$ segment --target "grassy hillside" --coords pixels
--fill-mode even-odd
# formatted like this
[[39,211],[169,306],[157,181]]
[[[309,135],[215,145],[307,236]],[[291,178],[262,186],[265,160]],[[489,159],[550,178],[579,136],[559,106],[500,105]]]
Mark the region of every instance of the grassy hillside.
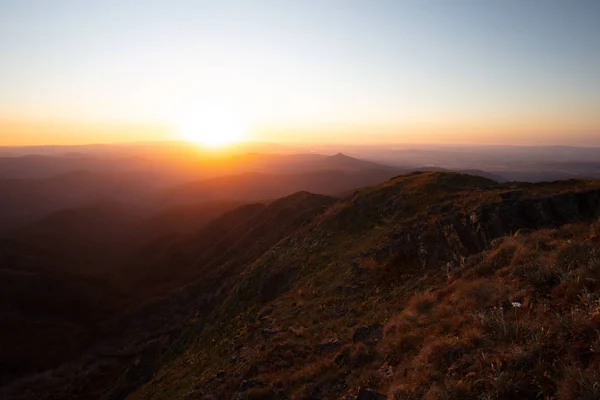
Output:
[[338,398],[375,395],[366,388],[394,398],[523,398],[557,396],[561,398],[598,398],[598,359],[594,350],[598,339],[597,299],[598,243],[596,228],[585,221],[559,228],[560,224],[597,218],[600,211],[598,183],[578,181],[533,185],[501,185],[487,179],[455,174],[425,173],[400,177],[378,187],[368,189],[334,205],[301,230],[288,237],[243,271],[222,303],[209,314],[191,322],[187,330],[173,346],[185,348],[180,356],[168,358],[149,382],[129,397],[133,399],[200,398]]
[[186,284],[200,277],[205,282],[210,281],[217,285],[247,263],[261,256],[265,251],[299,227],[306,223],[335,200],[329,197],[303,192],[298,193],[276,200],[268,205],[258,204],[248,204],[227,212],[211,221],[207,226],[192,234],[163,237],[155,240],[132,257],[132,262],[122,273],[132,284],[137,283],[141,291],[158,295]]
[[165,191],[162,200],[165,205],[178,205],[193,204],[201,201],[224,200],[230,200],[259,201],[287,196],[299,191],[305,191],[327,195],[335,195],[369,185],[377,184],[385,181],[398,173],[397,170],[387,167],[354,170],[340,169],[322,170],[289,174],[267,173],[255,172],[224,176],[192,182],[170,188]]
[[214,238],[208,251],[192,238],[165,245],[181,262],[157,258],[156,270],[196,265],[197,280],[190,279],[184,287],[136,315],[138,333],[127,336],[127,344],[115,347],[113,382],[86,364],[71,372],[27,381],[30,394],[18,393],[24,386],[14,385],[5,397],[13,399],[45,398],[162,399],[347,399],[429,399],[598,398],[600,383],[599,331],[600,281],[600,181],[570,181],[534,184],[502,184],[480,177],[451,173],[426,172],[398,176],[381,185],[361,190],[340,201],[303,193],[255,209],[223,234],[213,227],[196,237]]
[[70,267],[72,260],[63,256],[63,254],[12,239],[1,239],[0,244],[0,340],[4,345],[0,347],[0,385],[14,378],[27,373],[40,372],[67,361],[78,355],[93,338],[97,322],[108,317],[123,305],[122,295],[113,290],[100,277],[74,271]]

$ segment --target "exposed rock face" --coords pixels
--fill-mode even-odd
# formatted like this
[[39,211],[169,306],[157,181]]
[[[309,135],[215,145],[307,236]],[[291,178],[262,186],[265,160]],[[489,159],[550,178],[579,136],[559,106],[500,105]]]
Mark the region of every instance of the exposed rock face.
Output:
[[383,333],[383,327],[379,324],[375,324],[370,326],[364,326],[357,329],[354,333],[352,339],[354,343],[361,342],[368,344],[374,344],[381,340]]
[[386,400],[387,396],[370,389],[361,388],[358,392],[357,397],[356,395],[356,400]]
[[[483,250],[490,245],[493,239],[517,232],[522,229],[553,228],[568,223],[590,220],[600,216],[600,190],[578,193],[566,193],[552,196],[522,200],[505,200],[498,204],[484,205],[467,217],[457,215],[450,227],[454,228],[460,244],[459,249],[461,254],[472,254]],[[446,229],[444,236],[448,243],[453,239],[447,235],[452,235],[451,230]]]
[[375,253],[375,258],[382,260],[391,258],[399,262],[411,262],[426,268],[432,268],[449,265],[454,266],[460,265],[464,257],[480,252],[490,245],[494,239],[521,231],[523,233],[530,229],[553,228],[569,223],[591,220],[600,217],[600,189],[581,192],[571,192],[536,198],[520,199],[513,196],[503,197],[501,202],[482,205],[470,213],[459,212],[453,215],[447,215],[432,222],[424,220],[418,222],[409,230],[404,227],[391,233],[387,245],[378,249]]
[[[299,195],[258,214],[266,217],[235,229],[231,239],[206,256],[202,278],[144,312],[128,346],[136,350],[115,387],[112,398],[122,398],[137,390],[135,398],[156,399],[165,393],[186,392],[186,398],[308,398],[385,399],[389,382],[403,376],[426,374],[429,366],[441,369],[439,377],[455,374],[459,379],[480,377],[450,367],[471,348],[457,333],[430,343],[425,335],[439,339],[440,330],[421,323],[432,306],[442,310],[450,296],[444,271],[464,265],[463,273],[491,245],[519,232],[515,239],[526,242],[526,232],[600,217],[600,184],[580,181],[533,185],[501,184],[482,178],[456,174],[421,173],[402,176],[377,187],[364,189],[341,201],[316,198],[305,219],[293,198],[305,205],[306,195]],[[462,291],[487,294],[496,285],[496,279],[479,283],[472,292],[469,279],[462,277],[462,289],[454,286],[450,315],[469,302]],[[517,288],[509,299],[504,293],[488,301],[488,309],[513,310],[515,301],[528,311],[533,301],[527,292]],[[541,267],[537,290],[523,279],[526,288],[553,293],[554,275],[547,275]],[[599,281],[595,275],[576,283],[594,291]],[[408,357],[418,357],[417,371],[398,364]],[[363,381],[361,370],[371,370],[375,380]],[[225,263],[209,256],[216,253],[231,256]],[[592,234],[600,235],[600,222],[589,227]],[[177,363],[164,363],[165,355],[173,354]],[[478,311],[481,302],[475,300],[469,316]],[[401,398],[403,389],[389,394],[394,398]],[[436,325],[441,312],[433,314],[432,325]],[[83,381],[84,369],[74,381]],[[57,380],[54,387],[69,388]],[[590,340],[597,340],[595,325]],[[193,376],[189,383],[181,376]],[[423,384],[438,383],[433,378]]]

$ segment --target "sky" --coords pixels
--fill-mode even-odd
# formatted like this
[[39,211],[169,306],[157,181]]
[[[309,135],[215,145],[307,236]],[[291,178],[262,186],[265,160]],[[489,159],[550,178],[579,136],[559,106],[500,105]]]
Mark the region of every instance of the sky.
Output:
[[600,1],[596,0],[278,0],[216,1],[150,0],[0,0],[0,145],[165,140],[181,138],[185,130],[213,131],[201,135],[226,135],[231,129],[243,130],[243,139],[282,142],[309,142],[533,144],[600,145]]

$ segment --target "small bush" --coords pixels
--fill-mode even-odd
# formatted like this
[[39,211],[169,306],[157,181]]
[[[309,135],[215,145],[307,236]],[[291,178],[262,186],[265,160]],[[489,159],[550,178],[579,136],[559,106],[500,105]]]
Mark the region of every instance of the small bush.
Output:
[[474,266],[473,269],[479,276],[488,276],[494,273],[498,270],[509,265],[518,247],[515,243],[514,239],[505,239],[498,248],[486,254],[481,261]]
[[454,291],[449,300],[451,304],[463,310],[474,310],[482,308],[488,308],[497,305],[502,299],[506,298],[506,287],[497,281],[484,278],[481,278],[473,281],[457,283]]
[[467,384],[464,380],[457,381],[446,379],[444,382],[434,383],[428,390],[423,397],[423,399],[430,400],[450,400],[459,399],[463,400],[476,399],[476,395]]
[[568,271],[588,267],[589,264],[595,249],[591,244],[583,242],[573,242],[569,241],[561,248],[557,252],[555,262],[556,267],[561,270]]
[[445,370],[448,368],[468,351],[471,345],[460,339],[451,337],[435,338],[424,345],[417,357],[416,362],[425,368],[433,368],[437,370]]
[[[526,338],[530,332],[528,328],[518,320],[518,318],[512,321],[505,317],[505,311],[500,307],[494,307],[494,308],[478,312],[476,316],[479,320],[482,326],[497,339],[500,340],[513,343],[520,342]],[[519,310],[514,310],[515,314],[519,313]]]
[[245,400],[271,400],[276,398],[276,396],[272,389],[268,387],[255,387],[247,390],[245,396]]
[[517,269],[515,269],[514,274],[519,276],[541,293],[546,293],[561,282],[561,274],[556,269],[549,265],[526,264],[521,266]]
[[428,313],[438,301],[438,300],[434,293],[430,292],[425,292],[427,293],[418,294],[411,297],[406,307],[406,311],[409,315],[411,314],[416,316]]
[[558,386],[557,397],[560,400],[568,400],[572,399],[587,400],[595,400],[600,399],[600,371],[596,370],[589,370],[583,371],[577,367],[568,367],[565,371],[564,376]]
[[423,343],[423,336],[417,333],[404,333],[392,338],[386,339],[386,345],[389,361],[391,365],[398,365],[403,358],[417,354],[419,346]]

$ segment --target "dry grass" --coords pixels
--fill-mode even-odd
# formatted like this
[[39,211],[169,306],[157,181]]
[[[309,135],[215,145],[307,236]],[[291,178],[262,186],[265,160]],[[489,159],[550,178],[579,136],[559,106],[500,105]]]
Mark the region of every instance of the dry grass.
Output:
[[598,281],[599,263],[597,239],[584,224],[567,226],[560,230],[536,232],[497,242],[495,247],[467,261],[463,271],[445,287],[415,295],[408,302],[405,310],[387,324],[385,339],[389,358],[394,360],[397,367],[396,382],[389,386],[389,397],[438,399],[467,398],[510,399],[515,398],[599,398],[600,332],[600,294]]
[[[294,320],[293,326],[319,326],[319,329],[305,329],[301,337],[286,329],[286,341],[275,345],[265,362],[282,367],[279,371],[272,368],[262,372],[262,378],[278,385],[286,396],[297,399],[334,398],[350,393],[348,388],[371,387],[398,399],[503,399],[526,398],[599,399],[600,331],[600,285],[597,281],[600,271],[598,242],[589,236],[589,225],[571,225],[558,230],[544,230],[497,241],[491,249],[467,260],[452,280],[443,273],[415,280],[415,287],[428,287],[407,297],[402,306],[387,318],[380,341],[351,342],[352,322],[343,315],[328,321],[320,320],[340,300],[323,292],[313,292],[303,305],[319,311],[307,321]],[[385,297],[376,286],[371,296],[362,296],[361,308],[377,314],[398,304],[393,289]],[[335,332],[341,343],[336,349],[319,351],[311,350],[323,337],[325,328]],[[308,341],[304,351],[298,351],[297,340]],[[365,307],[375,297],[378,306]],[[280,363],[282,356],[295,361]]]
[[[261,399],[288,398],[296,399],[343,398],[353,395],[358,387],[370,387],[397,399],[513,399],[520,398],[599,399],[600,333],[600,264],[597,238],[589,235],[589,225],[569,225],[559,230],[544,230],[496,241],[490,249],[468,259],[449,281],[444,271],[404,282],[403,286],[369,286],[368,274],[363,289],[340,293],[331,277],[323,273],[323,281],[310,281],[321,290],[299,290],[288,293],[282,303],[275,305],[273,313],[237,330],[237,341],[249,348],[239,354],[233,370],[242,375],[230,385],[239,385],[240,379],[257,380],[266,384],[242,391],[244,398]],[[385,320],[379,339],[370,337],[353,341],[353,333],[367,322],[366,315],[370,315],[373,321]],[[223,396],[232,392],[223,382],[219,393]],[[264,332],[276,332],[265,341]],[[351,316],[361,315],[361,325]],[[324,284],[328,279],[332,287],[330,292]]]
[[[216,354],[215,346],[203,342],[189,350],[206,360],[198,369],[181,369],[199,377],[197,385],[208,391],[220,388],[221,397],[233,398],[242,391],[215,378],[213,363],[237,379],[266,381],[278,398],[311,399],[337,399],[355,396],[359,387],[368,387],[398,399],[439,399],[596,398],[600,345],[600,244],[596,225],[578,224],[511,235],[495,240],[488,249],[468,257],[462,247],[449,268],[435,235],[418,236],[437,223],[427,207],[439,198],[438,206],[457,204],[469,210],[489,201],[498,201],[498,193],[485,192],[488,181],[472,180],[455,190],[440,190],[440,185],[452,185],[457,176],[450,176],[429,184],[430,174],[419,174],[364,191],[334,206],[291,243],[265,255],[249,269],[243,284],[235,289],[223,307],[236,322],[218,330],[223,337],[235,331],[234,338]],[[261,301],[259,283],[275,271],[298,271],[286,284],[285,293]],[[161,398],[153,389],[154,380],[138,393],[140,398]],[[372,326],[384,327],[357,339],[357,331]],[[549,184],[537,189],[541,195],[557,190]],[[267,317],[256,317],[266,306],[274,310]],[[222,315],[215,315],[213,320],[222,323]],[[422,239],[431,240],[424,247]]]

